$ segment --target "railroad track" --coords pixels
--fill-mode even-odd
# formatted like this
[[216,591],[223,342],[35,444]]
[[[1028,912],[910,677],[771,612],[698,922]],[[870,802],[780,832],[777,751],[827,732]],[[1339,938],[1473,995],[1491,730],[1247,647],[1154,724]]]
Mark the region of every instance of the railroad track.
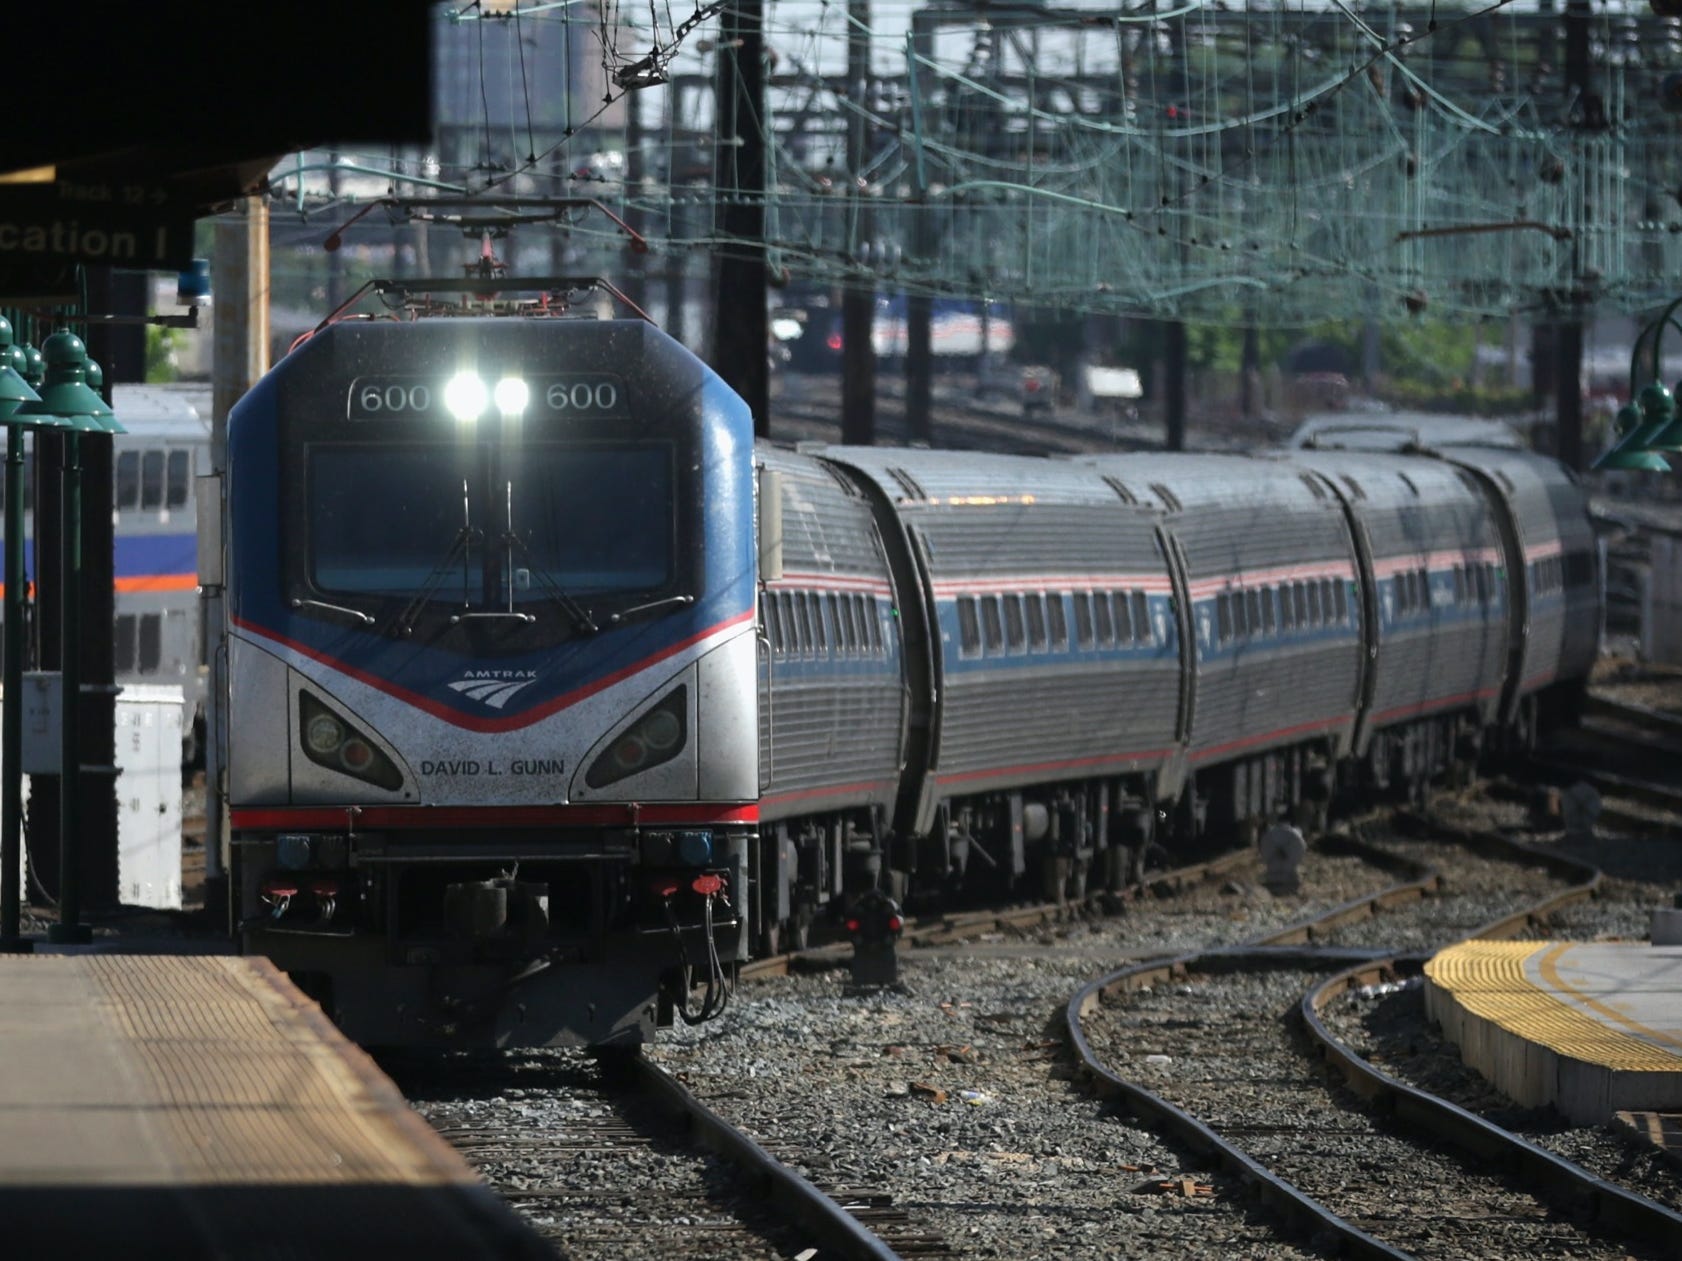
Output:
[[1626,802],[1669,813],[1682,813],[1682,790],[1676,786],[1676,766],[1682,758],[1682,718],[1661,710],[1590,693],[1585,718],[1580,727],[1560,735],[1548,749],[1536,752],[1530,759],[1532,769],[1541,780],[1567,784],[1581,780],[1590,783],[1608,799],[1608,820],[1622,826],[1651,829],[1654,821],[1645,814],[1624,809]]
[[[1136,964],[1101,976],[1073,995],[1064,1014],[1068,1037],[1094,1089],[1244,1183],[1295,1232],[1357,1257],[1551,1255],[1625,1257],[1630,1238],[1657,1257],[1682,1250],[1682,1215],[1620,1187],[1430,1093],[1384,1074],[1333,1034],[1320,1015],[1329,1003],[1356,990],[1404,984],[1422,967],[1422,955],[1336,942],[1347,925],[1442,887],[1440,873],[1422,869],[1390,889],[1243,946]],[[1588,865],[1495,836],[1454,832],[1440,839],[1511,857],[1528,885],[1525,905],[1454,936],[1510,937],[1535,929],[1549,914],[1592,895],[1601,877]],[[1307,1063],[1306,1055],[1325,1057],[1356,1100]],[[1206,1039],[1214,1019],[1223,1029],[1219,1047]],[[1186,1020],[1187,1008],[1216,1014],[1212,1019]],[[1313,945],[1281,946],[1284,938]]]
[[[898,1257],[936,1258],[950,1255],[942,1241],[923,1230],[881,1190],[837,1187],[828,1193],[728,1122],[668,1072],[637,1054],[591,1057],[561,1053],[534,1053],[497,1059],[474,1057],[393,1064],[408,1097],[451,1144],[567,1258],[618,1258],[653,1255],[672,1258],[782,1258],[801,1255],[875,1261]],[[790,1159],[799,1159],[799,1144],[788,1144]]]
[[[1142,898],[1171,895],[1185,889],[1225,877],[1258,861],[1250,850],[1237,850],[1197,863],[1147,874],[1143,880],[1119,892],[1093,895],[1085,899],[908,918],[901,939],[901,946],[923,947],[962,942],[992,931],[1022,931],[1108,914]],[[852,947],[844,942],[834,942],[755,960],[741,966],[739,976],[743,982],[782,976],[796,970],[813,970],[846,966]]]

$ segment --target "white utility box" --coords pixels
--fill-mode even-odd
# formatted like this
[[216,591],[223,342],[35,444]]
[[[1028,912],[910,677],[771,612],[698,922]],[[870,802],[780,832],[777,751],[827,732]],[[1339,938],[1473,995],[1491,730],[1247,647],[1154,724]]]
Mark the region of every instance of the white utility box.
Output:
[[[181,767],[184,696],[181,686],[124,685],[115,701],[115,756],[118,817],[118,898],[123,904],[159,909],[182,908]],[[30,774],[58,774],[60,747],[58,707],[60,688],[58,674],[29,674],[24,681],[24,765]],[[26,775],[26,801],[32,785]]]
[[161,909],[182,908],[182,809],[181,772],[184,696],[181,686],[124,685],[116,700],[115,763],[119,771],[116,786],[118,810],[118,896],[123,904]]

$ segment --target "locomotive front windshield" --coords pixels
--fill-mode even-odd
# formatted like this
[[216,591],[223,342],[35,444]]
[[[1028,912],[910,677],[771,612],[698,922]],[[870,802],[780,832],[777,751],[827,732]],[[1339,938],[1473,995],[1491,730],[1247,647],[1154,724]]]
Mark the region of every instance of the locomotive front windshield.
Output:
[[413,598],[427,593],[461,604],[517,605],[551,600],[558,589],[570,597],[657,592],[673,582],[674,513],[671,449],[657,445],[608,447],[549,444],[524,445],[500,457],[490,448],[451,444],[371,445],[311,444],[307,458],[308,566],[312,584],[322,592],[344,597]]

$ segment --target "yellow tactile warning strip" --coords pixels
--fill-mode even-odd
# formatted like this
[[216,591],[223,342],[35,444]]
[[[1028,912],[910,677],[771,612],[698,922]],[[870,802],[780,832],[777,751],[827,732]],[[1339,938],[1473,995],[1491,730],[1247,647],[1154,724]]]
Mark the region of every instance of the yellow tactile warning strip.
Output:
[[[19,1018],[33,1005],[37,1031],[33,1043],[23,1027],[5,1028],[6,1064],[33,1080],[29,1098],[15,1101],[35,1111],[34,1131],[52,1141],[58,1159],[42,1168],[40,1146],[16,1166],[0,1157],[0,1180],[91,1179],[128,1185],[464,1185],[476,1182],[469,1166],[411,1111],[385,1076],[266,960],[225,956],[132,956],[87,954],[6,957],[0,990]],[[126,1141],[144,1147],[144,1156],[106,1152],[105,1141]],[[58,1022],[59,1036],[40,1037],[40,1021]],[[67,1134],[65,1117],[81,1129]]]
[[[1682,1072],[1682,1045],[1656,1045],[1636,1032],[1670,1043],[1675,1040],[1610,1009],[1559,979],[1558,968],[1565,946],[1543,942],[1468,941],[1443,950],[1427,963],[1424,971],[1431,984],[1448,994],[1466,1012],[1574,1060],[1620,1072]],[[1532,958],[1550,985],[1560,985],[1561,994],[1551,993],[1526,972]],[[1574,997],[1603,1016],[1598,1020],[1560,995]]]
[[426,1184],[474,1181],[471,1171],[407,1106],[379,1070],[266,960],[220,956],[143,957],[107,955],[82,957],[110,1003],[110,1018],[122,1030],[170,1131],[178,1171],[198,1182],[273,1184],[291,1181]]
[[122,1256],[177,1261],[202,1259],[353,1261],[390,1256],[412,1261],[460,1261],[464,1258],[552,1259],[554,1251],[475,1178],[463,1160],[411,1111],[384,1075],[267,961],[226,956],[0,955],[0,1258]]

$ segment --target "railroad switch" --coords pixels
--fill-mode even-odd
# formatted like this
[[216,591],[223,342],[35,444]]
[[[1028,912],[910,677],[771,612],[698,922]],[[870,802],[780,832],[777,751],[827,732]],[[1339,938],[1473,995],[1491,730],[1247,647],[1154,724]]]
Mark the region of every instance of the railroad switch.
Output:
[[903,921],[898,904],[880,890],[873,890],[861,896],[854,904],[844,923],[853,947],[851,966],[853,989],[865,989],[896,986],[899,982],[896,943],[903,930]]

